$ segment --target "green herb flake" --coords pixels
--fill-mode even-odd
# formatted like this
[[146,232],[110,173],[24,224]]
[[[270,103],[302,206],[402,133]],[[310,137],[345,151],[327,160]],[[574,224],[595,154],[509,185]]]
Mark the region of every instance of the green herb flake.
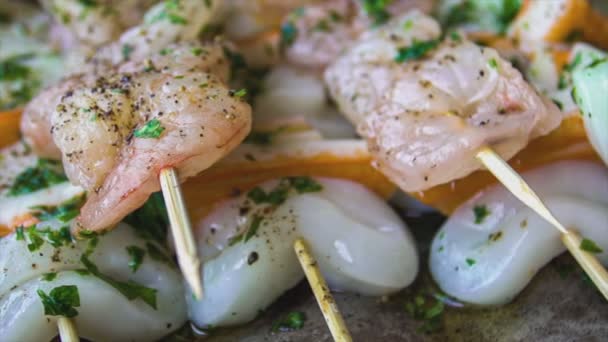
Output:
[[418,41],[414,40],[411,46],[399,48],[397,56],[394,57],[395,62],[400,63],[406,62],[411,60],[415,60],[419,59],[423,57],[438,46],[439,42],[438,40]]
[[0,81],[13,81],[25,79],[31,75],[32,71],[29,67],[23,63],[27,61],[34,57],[34,55],[30,53],[26,54],[21,54],[13,56],[0,60]]
[[386,8],[394,1],[392,0],[362,0],[363,4],[363,8],[369,17],[373,19],[374,25],[380,25],[386,22],[390,17],[390,15]]
[[415,295],[413,299],[408,300],[405,304],[405,310],[412,318],[419,321],[423,321],[423,324],[418,328],[418,332],[429,334],[441,330],[443,321],[442,322],[442,317],[445,307],[443,301],[438,298],[438,295],[434,296],[431,296],[425,293],[420,293],[422,294]]
[[18,241],[25,240],[24,231],[24,227],[22,226],[20,226],[15,229],[16,236],[16,240]]
[[301,194],[303,193],[318,192],[323,190],[323,186],[315,180],[310,177],[299,176],[301,177],[289,177],[288,180],[290,184],[297,192]]
[[476,264],[476,260],[474,259],[468,258],[467,257],[466,262],[468,266],[472,266]]
[[162,133],[165,129],[161,124],[161,122],[157,119],[153,119],[148,121],[145,125],[139,128],[134,131],[134,136],[137,138],[149,138],[156,139],[160,137]]
[[33,215],[37,218],[42,221],[57,219],[61,222],[66,223],[74,218],[79,215],[80,208],[86,200],[86,195],[82,194],[74,197],[56,206],[34,206],[29,208],[34,210]]
[[287,316],[275,322],[272,327],[272,332],[285,332],[297,330],[301,329],[304,325],[306,320],[306,315],[302,312],[290,312]]
[[450,34],[450,38],[454,41],[457,42],[461,42],[462,40],[462,38],[460,34],[456,31],[452,31]]
[[243,98],[246,94],[247,96],[247,90],[245,89],[242,89],[238,90],[230,90],[229,95],[235,97],[239,98]]
[[603,249],[598,246],[594,241],[586,238],[583,238],[583,239],[580,244],[580,249],[593,254],[598,254],[603,252]]
[[107,283],[113,287],[129,300],[134,300],[139,298],[155,310],[157,309],[156,299],[157,291],[156,289],[149,288],[135,282],[131,281],[124,282],[118,281],[100,272],[97,267],[88,258],[86,254],[81,256],[81,261],[88,272]]
[[122,44],[121,51],[124,62],[129,60],[131,55],[134,50],[134,48],[132,45],[128,44],[124,44],[123,46]]
[[243,242],[245,243],[253,237],[257,232],[263,220],[263,216],[257,216],[257,215],[253,217],[253,218],[250,226],[246,233],[245,233]]
[[153,241],[162,246],[166,246],[167,227],[169,226],[169,221],[166,208],[164,202],[163,196],[161,192],[153,193],[143,206],[127,216],[127,217],[123,220],[133,228],[137,236],[143,239]]
[[551,99],[554,104],[561,110],[563,110],[563,106],[564,107],[562,102],[556,99],[553,98]]
[[485,218],[491,214],[491,212],[487,207],[486,205],[477,205],[473,207],[474,218],[474,223],[477,224],[481,224],[484,222]]
[[50,316],[63,316],[68,318],[72,318],[78,315],[78,311],[74,308],[80,306],[80,299],[77,286],[73,285],[64,285],[52,289],[48,295],[42,290],[38,288],[37,293],[41,300],[44,307],[44,314]]
[[298,31],[295,25],[291,22],[285,22],[281,27],[280,46],[283,48],[291,46],[295,41],[297,39]]
[[196,47],[191,49],[191,53],[195,56],[199,56],[203,53],[203,49],[199,47]]
[[57,273],[55,272],[49,272],[51,273],[47,273],[42,276],[42,280],[45,281],[49,282],[54,280],[57,276]]
[[493,58],[488,61],[488,65],[493,69],[497,69],[498,67],[498,63],[496,59],[494,58]]
[[67,181],[67,178],[62,171],[60,162],[40,158],[37,162],[36,166],[30,167],[18,174],[14,182],[9,189],[8,194],[9,197],[13,197],[34,192],[39,190],[44,189],[56,184],[62,183]]
[[130,258],[128,265],[129,267],[132,271],[134,273],[138,270],[142,263],[145,255],[145,250],[137,246],[128,246],[127,245],[126,250]]

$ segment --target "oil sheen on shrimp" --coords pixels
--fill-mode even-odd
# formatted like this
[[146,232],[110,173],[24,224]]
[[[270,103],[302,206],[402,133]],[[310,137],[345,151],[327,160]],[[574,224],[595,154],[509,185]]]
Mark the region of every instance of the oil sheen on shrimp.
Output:
[[[405,225],[386,203],[360,184],[338,179],[314,179],[300,177],[266,182],[247,193],[218,205],[197,227],[199,253],[203,262],[203,277],[205,297],[202,301],[189,300],[190,317],[195,324],[201,327],[235,325],[249,321],[286,291],[303,279],[304,275],[293,249],[293,242],[300,235],[308,241],[325,278],[333,289],[369,295],[386,295],[403,289],[414,280],[418,269],[418,258],[413,238]],[[260,197],[260,192],[283,196],[284,201],[269,199],[270,203]]]
[[[66,80],[71,86],[63,93],[58,106],[50,108],[51,138],[43,131],[24,130],[31,142],[52,140],[61,152],[65,170],[69,179],[89,191],[89,197],[77,221],[76,229],[100,230],[110,227],[132,211],[142,205],[151,193],[159,190],[158,174],[162,168],[176,168],[182,180],[199,173],[237,146],[249,132],[251,123],[251,110],[238,93],[225,86],[229,65],[221,45],[213,43],[205,45],[187,44],[169,46],[166,53],[158,54],[141,62],[130,62],[117,66],[112,73],[99,76],[79,76]],[[45,118],[26,111],[21,127],[28,126],[31,118]],[[51,93],[56,94],[57,90],[52,88]],[[65,85],[58,85],[63,91]]]
[[343,112],[356,124],[361,135],[365,137],[375,160],[375,166],[404,190],[410,192],[419,191],[463,177],[480,168],[481,164],[474,158],[481,146],[489,145],[507,160],[527,145],[532,138],[549,133],[559,125],[563,116],[556,105],[536,92],[510,63],[501,58],[495,50],[477,45],[456,34],[440,42],[438,24],[432,19],[415,11],[406,15],[395,19],[385,27],[365,35],[345,54],[334,62],[325,72],[325,79],[334,98]]
[[[502,186],[494,186],[479,193],[456,210],[435,236],[431,247],[430,260],[430,269],[434,278],[444,292],[466,302],[484,305],[498,305],[508,303],[518,295],[541,268],[566,250],[561,241],[559,231],[519,201]],[[591,240],[605,252],[595,254],[604,265],[608,264],[608,189],[608,171],[600,165],[588,162],[563,161],[524,173],[523,177],[540,196],[562,224],[578,231],[584,237]]]

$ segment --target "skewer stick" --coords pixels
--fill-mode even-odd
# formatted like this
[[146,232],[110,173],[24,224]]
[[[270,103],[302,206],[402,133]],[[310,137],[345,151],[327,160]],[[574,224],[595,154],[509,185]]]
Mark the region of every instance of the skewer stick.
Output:
[[203,290],[200,272],[201,261],[198,257],[195,241],[182,194],[176,171],[172,168],[167,168],[160,171],[160,183],[168,213],[173,237],[175,244],[178,262],[182,272],[195,297],[199,300],[203,298]]
[[323,277],[315,260],[306,242],[302,238],[298,238],[294,243],[294,248],[299,261],[303,269],[327,324],[333,337],[334,341],[345,342],[350,342],[352,339],[334,299],[330,292],[326,282]]
[[63,342],[79,342],[80,340],[75,326],[72,320],[69,318],[62,316],[58,318],[57,323],[59,332],[60,340]]
[[608,301],[608,273],[594,255],[579,248],[582,240],[579,234],[564,227],[555,217],[518,173],[514,170],[498,155],[490,147],[485,147],[480,150],[476,156],[497,179],[516,197],[559,230],[561,233],[561,240],[585,271],[603,295]]

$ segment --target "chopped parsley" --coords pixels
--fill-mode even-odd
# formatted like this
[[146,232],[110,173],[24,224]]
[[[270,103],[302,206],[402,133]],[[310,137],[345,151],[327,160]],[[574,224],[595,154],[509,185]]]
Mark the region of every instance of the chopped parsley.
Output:
[[57,219],[62,222],[65,223],[69,221],[78,216],[80,208],[84,203],[86,199],[86,195],[82,194],[74,197],[62,203],[57,206],[34,206],[29,209],[34,209],[33,215],[41,221],[45,221],[53,219]]
[[583,238],[580,245],[580,249],[593,254],[598,254],[603,252],[603,249],[598,246],[594,241],[586,238]]
[[169,225],[169,221],[163,197],[161,192],[156,192],[150,196],[143,206],[125,217],[124,222],[132,226],[138,236],[146,240],[150,240],[156,242],[162,246],[166,245],[167,228]]
[[313,192],[317,192],[323,189],[322,185],[312,178],[304,176],[298,177],[287,177],[282,179],[276,187],[267,193],[259,187],[256,187],[247,194],[247,197],[257,204],[268,204],[277,206],[283,203],[287,198],[290,189],[294,188],[298,194]]
[[246,138],[244,142],[262,146],[267,146],[272,144],[274,138],[286,130],[286,127],[280,127],[271,131],[252,131]]
[[496,59],[494,58],[493,58],[488,61],[488,64],[491,68],[496,69],[498,68],[498,63]]
[[243,88],[244,89],[235,90],[231,90],[229,91],[229,95],[235,97],[239,98],[243,98],[246,94],[247,96],[247,90]]
[[[123,44],[125,45],[122,45],[121,51],[124,62],[125,61],[129,60],[132,53],[134,51],[134,47],[132,45],[128,44]],[[161,53],[162,55],[162,50]]]
[[476,260],[474,259],[468,258],[465,260],[468,266],[472,266],[476,264]]
[[474,218],[474,223],[477,224],[482,224],[485,219],[485,218],[491,214],[491,212],[487,207],[486,205],[477,205],[473,207]]
[[17,239],[26,241],[28,250],[32,252],[39,250],[45,242],[56,248],[69,245],[73,243],[69,228],[66,225],[58,230],[54,230],[48,227],[43,229],[38,229],[36,225],[34,225],[19,233],[17,233]]
[[161,122],[157,119],[152,119],[142,126],[134,131],[134,136],[137,138],[149,138],[156,139],[160,137],[162,133],[165,129],[161,124]]
[[251,224],[244,237],[244,241],[245,243],[253,237],[257,232],[260,226],[263,219],[263,217],[261,216],[254,216],[252,220]]
[[49,282],[54,280],[57,276],[57,273],[55,272],[49,272],[51,273],[47,273],[42,276],[42,280]]
[[302,312],[290,312],[287,316],[275,322],[272,327],[272,332],[285,332],[297,330],[301,329],[304,325],[306,320],[306,315]]
[[16,236],[16,240],[19,241],[25,240],[24,231],[24,230],[23,226],[20,226],[15,229]]
[[422,333],[432,333],[442,329],[442,316],[445,307],[443,301],[438,298],[424,294],[416,294],[414,298],[406,302],[405,307],[406,311],[413,319],[424,322],[417,330]]
[[296,27],[292,22],[288,21],[288,22],[284,23],[281,27],[280,46],[283,48],[291,46],[295,41],[297,39],[298,31]]
[[188,20],[175,12],[180,10],[180,0],[166,0],[164,4],[164,8],[157,14],[149,20],[145,20],[150,23],[154,23],[163,20],[167,20],[171,23],[177,25],[184,25],[188,24]]
[[563,103],[560,101],[554,98],[551,99],[554,104],[561,110],[563,110]]
[[14,182],[9,189],[8,196],[12,197],[34,192],[51,186],[68,181],[62,170],[60,162],[40,158],[35,166],[27,168],[17,176]]
[[195,47],[191,49],[191,53],[195,56],[199,56],[203,53],[203,49],[199,47]]
[[37,293],[41,300],[44,307],[44,314],[50,316],[63,316],[68,318],[72,318],[78,315],[78,311],[74,308],[80,306],[80,299],[77,286],[73,285],[64,285],[52,289],[48,295],[42,290],[38,288]]
[[[275,207],[280,205],[286,201],[291,190],[295,191],[299,194],[322,191],[323,186],[310,177],[301,176],[299,177],[288,177],[281,179],[278,185],[268,192],[259,187],[255,187],[247,193],[247,198],[257,204],[267,204]],[[263,220],[263,216],[255,215],[252,219],[250,226],[247,230],[231,238],[229,242],[230,247],[240,241],[246,242],[256,234]]]
[[395,62],[401,63],[422,58],[426,55],[432,50],[438,46],[440,40],[436,40],[420,41],[415,40],[411,45],[407,47],[403,47],[398,49],[398,54],[394,57]]
[[130,258],[128,265],[129,267],[132,271],[134,273],[138,270],[142,263],[145,255],[145,250],[137,246],[128,246],[127,245],[126,250]]
[[94,7],[98,6],[98,4],[96,0],[78,0],[79,3],[85,7],[93,8]]
[[156,289],[146,287],[133,281],[122,282],[114,279],[100,272],[96,265],[91,262],[86,254],[81,257],[81,261],[88,272],[113,287],[129,300],[134,300],[139,298],[151,307],[157,309],[156,299],[157,291]]
[[0,61],[0,81],[14,81],[24,79],[31,75],[31,69],[27,66],[22,63],[30,59],[35,56],[32,54],[21,54],[19,55],[12,56]]
[[386,22],[390,17],[390,15],[386,8],[394,1],[392,0],[362,0],[364,10],[367,14],[373,21],[374,25],[380,25]]

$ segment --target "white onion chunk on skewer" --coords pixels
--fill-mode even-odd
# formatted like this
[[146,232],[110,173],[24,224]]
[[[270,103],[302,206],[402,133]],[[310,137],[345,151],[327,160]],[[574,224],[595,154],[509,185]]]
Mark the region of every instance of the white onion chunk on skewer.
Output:
[[[431,247],[430,268],[434,278],[444,292],[466,302],[484,305],[498,305],[508,303],[525,287],[542,267],[566,250],[561,241],[559,232],[510,194],[504,187],[498,185],[481,192],[457,209],[436,235]],[[522,174],[524,178],[539,195],[556,216],[558,220],[570,229],[578,231],[583,237],[591,240],[605,251],[596,255],[604,265],[608,264],[608,227],[608,170],[599,165],[588,162],[564,161]]]
[[[386,295],[403,289],[413,281],[418,271],[418,258],[413,239],[404,224],[386,203],[361,185],[349,181],[323,178],[314,180],[324,188],[316,192],[298,193],[292,188],[283,203],[268,211],[269,204],[256,204],[250,197],[251,191],[221,204],[198,225],[199,252],[204,263],[203,285],[206,296],[201,302],[189,298],[189,308],[192,321],[199,327],[241,324],[251,320],[281,295],[305,277],[293,250],[293,241],[301,235],[309,244],[323,274],[332,289],[355,292],[366,295]],[[267,181],[258,187],[269,194],[278,187],[279,181]],[[256,217],[262,218],[255,233],[247,239],[248,233],[243,231],[255,225]],[[235,241],[235,236],[241,236],[241,240]]]

